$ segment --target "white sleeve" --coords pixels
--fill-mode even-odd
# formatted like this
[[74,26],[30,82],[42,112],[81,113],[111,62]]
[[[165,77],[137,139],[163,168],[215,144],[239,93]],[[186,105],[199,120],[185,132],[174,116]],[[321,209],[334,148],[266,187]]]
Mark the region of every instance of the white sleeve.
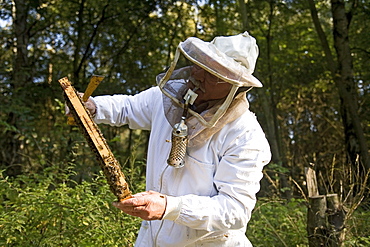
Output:
[[260,181],[263,175],[262,172],[263,167],[270,161],[271,155],[268,143],[262,130],[257,130],[239,137],[233,141],[219,163],[218,167],[214,176],[214,185],[217,189],[218,193],[212,197],[192,195],[193,194],[176,197],[167,196],[167,208],[163,219],[172,220],[179,224],[185,225],[194,229],[211,231],[231,229],[239,229],[245,227],[250,219],[251,213],[255,205],[256,199],[255,195],[260,190]]
[[160,104],[162,99],[160,90],[156,87],[153,87],[134,96],[126,95],[98,96],[93,98],[97,108],[96,114],[93,120],[98,124],[102,123],[114,126],[119,126],[127,124],[133,129],[144,129],[149,130],[151,127],[152,112],[153,104]]

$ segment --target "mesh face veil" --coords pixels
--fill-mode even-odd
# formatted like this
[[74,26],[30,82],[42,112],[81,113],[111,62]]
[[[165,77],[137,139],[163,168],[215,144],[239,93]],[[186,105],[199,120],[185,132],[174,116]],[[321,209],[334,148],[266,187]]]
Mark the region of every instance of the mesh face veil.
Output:
[[[198,66],[217,78],[220,83],[227,83],[231,84],[231,88],[227,95],[212,117],[204,118],[202,115],[191,109],[187,111],[197,118],[204,127],[213,127],[227,110],[237,91],[241,87],[262,87],[261,82],[252,75],[258,54],[258,47],[254,38],[246,32],[241,34],[233,36],[217,37],[210,42],[206,42],[194,37],[189,38],[178,45],[173,62],[166,72],[157,76],[157,82],[159,87],[164,95],[171,99],[174,104],[178,107],[185,108],[183,97],[187,93],[189,80],[195,87],[201,88],[198,90],[204,90],[192,76],[191,70],[194,65]],[[180,120],[182,112],[174,109],[166,111],[166,116],[171,124]],[[214,87],[219,87],[217,82]]]

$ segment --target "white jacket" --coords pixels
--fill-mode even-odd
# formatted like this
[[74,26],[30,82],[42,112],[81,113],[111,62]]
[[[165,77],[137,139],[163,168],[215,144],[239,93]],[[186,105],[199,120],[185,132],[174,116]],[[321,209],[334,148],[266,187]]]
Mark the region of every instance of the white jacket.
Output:
[[143,221],[135,246],[144,247],[156,246],[160,247],[171,246],[176,247],[189,246],[252,246],[245,235],[247,225],[256,201],[255,195],[259,190],[263,166],[269,162],[271,155],[268,143],[262,130],[253,113],[248,110],[240,117],[227,125],[209,139],[204,145],[193,148],[188,147],[184,168],[176,168],[167,165],[166,161],[170,152],[172,127],[168,122],[164,114],[162,94],[158,87],[153,87],[134,96],[119,95],[94,97],[97,108],[95,122],[117,126],[128,124],[131,129],[140,129],[151,130],[148,150],[146,178],[146,189],[160,192],[167,195],[167,206],[163,220],[151,221]]

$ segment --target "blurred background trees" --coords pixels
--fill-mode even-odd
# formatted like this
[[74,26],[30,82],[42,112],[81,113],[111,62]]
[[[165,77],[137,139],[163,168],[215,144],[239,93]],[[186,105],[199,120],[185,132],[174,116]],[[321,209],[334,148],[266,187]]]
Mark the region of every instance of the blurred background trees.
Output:
[[[94,94],[134,94],[156,84],[154,77],[169,65],[179,42],[193,35],[208,41],[217,35],[232,35],[247,31],[256,39],[261,51],[254,74],[264,83],[264,88],[251,90],[248,96],[251,105],[266,133],[272,148],[273,161],[266,167],[260,197],[287,199],[304,197],[306,192],[304,168],[313,163],[318,174],[320,189],[323,194],[340,193],[343,204],[350,208],[355,208],[361,203],[366,208],[366,178],[370,168],[368,149],[370,138],[370,115],[366,112],[370,105],[370,73],[369,69],[370,51],[370,2],[363,0],[338,0],[324,1],[302,0],[240,0],[198,1],[134,0],[130,1],[58,0],[2,0],[0,14],[0,148],[0,168],[6,176],[15,177],[40,173],[47,168],[59,168],[61,172],[73,164],[75,172],[73,179],[77,182],[88,181],[100,172],[91,153],[78,130],[65,124],[64,105],[61,91],[56,80],[67,75],[79,91],[84,90],[92,74],[104,75],[105,79]],[[101,126],[105,137],[133,183],[142,182],[145,171],[145,153],[148,133],[121,128]]]

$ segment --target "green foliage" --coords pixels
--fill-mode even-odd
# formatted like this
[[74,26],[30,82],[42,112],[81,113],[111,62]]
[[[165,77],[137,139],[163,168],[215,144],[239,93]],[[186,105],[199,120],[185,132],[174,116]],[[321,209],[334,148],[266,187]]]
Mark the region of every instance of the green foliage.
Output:
[[307,246],[308,244],[306,229],[306,206],[303,200],[291,199],[293,200],[276,200],[265,198],[259,200],[253,213],[250,223],[248,224],[247,235],[254,246]]
[[348,221],[348,235],[349,235],[344,243],[344,247],[350,247],[354,246],[359,247],[365,247],[370,246],[370,228],[369,224],[370,214],[369,206],[367,205],[357,209],[354,214]]
[[[287,200],[264,198],[259,199],[253,212],[251,220],[248,225],[247,235],[254,247],[263,246],[279,247],[282,246],[294,246],[299,247],[308,246],[308,241],[306,229],[307,213],[307,205],[305,200],[301,199],[295,199]],[[368,223],[370,218],[370,212],[367,207],[362,207],[354,212],[354,214],[346,223],[345,239],[343,243],[343,247],[353,247],[351,246],[362,247],[369,246],[370,242],[370,227]]]
[[[115,199],[108,187],[104,177],[100,174],[96,176],[89,182],[85,181],[77,184],[73,178],[76,174],[74,165],[63,170],[53,167],[45,169],[42,174],[23,175],[13,179],[0,175],[0,236],[0,246],[123,246],[133,246],[140,224],[140,219],[132,217],[122,213],[110,204]],[[284,200],[261,198],[257,204],[248,227],[247,234],[254,246],[307,246],[306,219],[307,208],[304,200]],[[368,235],[369,229],[368,220],[370,216],[370,211],[365,208],[360,208],[348,222],[348,236],[343,246],[368,246],[370,239]],[[142,177],[134,175],[136,191],[142,191],[145,185]]]
[[140,223],[140,220],[122,213],[111,205],[115,199],[102,175],[98,175],[90,182],[83,182],[78,184],[70,178],[75,175],[71,168],[63,171],[50,168],[45,170],[43,174],[35,174],[31,176],[20,176],[16,179],[1,177],[0,182],[0,194],[3,195],[0,200],[0,246],[128,246],[133,246]]

